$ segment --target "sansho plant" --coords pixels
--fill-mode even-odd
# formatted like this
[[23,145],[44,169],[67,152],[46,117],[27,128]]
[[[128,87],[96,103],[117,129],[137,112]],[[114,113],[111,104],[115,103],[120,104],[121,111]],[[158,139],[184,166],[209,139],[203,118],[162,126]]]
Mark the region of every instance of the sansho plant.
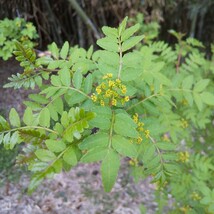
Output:
[[[71,49],[66,41],[60,50],[54,42],[51,46],[51,56],[37,57],[33,49],[16,42],[17,49],[14,53],[24,70],[23,74],[12,75],[5,87],[23,88],[34,88],[36,84],[41,92],[34,94],[30,94],[28,100],[24,102],[26,108],[22,119],[13,107],[9,114],[9,122],[0,117],[0,141],[6,149],[13,149],[17,144],[24,143],[23,150],[17,157],[17,164],[27,164],[29,169],[33,173],[29,188],[29,194],[39,185],[44,178],[49,177],[64,170],[69,170],[80,162],[84,163],[101,162],[101,173],[104,190],[110,192],[116,180],[122,157],[129,161],[132,173],[136,180],[150,176],[160,185],[166,184],[170,179],[178,177],[181,167],[179,162],[186,162],[188,154],[180,143],[183,139],[190,142],[194,133],[204,129],[211,124],[214,104],[214,86],[208,75],[214,72],[211,61],[205,59],[204,54],[199,51],[196,40],[181,41],[174,50],[163,42],[152,42],[148,44],[141,43],[144,37],[133,35],[139,30],[139,24],[126,28],[127,18],[125,18],[118,28],[103,27],[104,38],[98,40],[96,44],[103,49],[94,52],[92,47],[87,50],[75,47]],[[181,57],[185,58],[185,62],[181,62]],[[139,50],[133,49],[138,44]]]

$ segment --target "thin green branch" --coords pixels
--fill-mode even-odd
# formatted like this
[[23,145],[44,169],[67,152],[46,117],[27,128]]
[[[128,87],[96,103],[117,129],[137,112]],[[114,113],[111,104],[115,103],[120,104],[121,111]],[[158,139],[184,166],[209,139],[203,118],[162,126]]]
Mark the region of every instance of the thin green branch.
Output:
[[85,96],[90,99],[91,99],[91,97],[82,91],[73,87],[63,86],[56,86],[56,88],[63,89],[67,89],[75,91]]
[[20,127],[12,129],[11,129],[1,132],[0,133],[3,134],[10,132],[21,130],[26,129],[40,129],[44,130],[48,132],[54,133],[58,135],[59,133],[58,132],[51,129],[39,126],[23,126],[25,127]]
[[119,65],[118,78],[119,79],[121,78],[122,64],[123,66],[122,55],[122,46],[120,38],[119,39]]
[[154,97],[160,96],[164,96],[161,94],[154,94],[150,96],[134,104],[125,110],[127,110],[128,111],[138,105]]
[[115,113],[116,112],[112,111],[112,117],[110,130],[109,135],[109,141],[108,148],[110,149],[112,144],[113,130],[115,119]]

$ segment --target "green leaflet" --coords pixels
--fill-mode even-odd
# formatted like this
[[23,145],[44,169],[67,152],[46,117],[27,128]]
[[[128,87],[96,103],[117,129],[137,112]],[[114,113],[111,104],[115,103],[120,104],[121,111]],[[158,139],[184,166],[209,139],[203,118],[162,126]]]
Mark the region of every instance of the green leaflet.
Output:
[[81,150],[85,150],[92,149],[95,147],[107,147],[109,142],[109,135],[106,133],[101,133],[99,132],[96,134],[91,135],[86,138],[78,145]]
[[33,177],[32,177],[29,185],[28,186],[28,193],[30,194],[34,193],[32,192],[35,191],[35,190],[41,183],[44,179],[45,178],[43,174],[38,173],[38,174],[33,175]]
[[62,171],[63,163],[62,165],[62,161],[63,160],[59,159],[57,160],[56,160],[52,166],[54,169],[55,173],[60,173]]
[[194,100],[200,112],[202,110],[203,106],[202,98],[201,98],[200,94],[199,94],[195,92],[193,92],[193,94]]
[[83,78],[82,74],[80,70],[78,70],[74,73],[72,81],[75,88],[80,89],[82,84],[82,80]]
[[32,100],[39,104],[46,104],[50,101],[48,99],[43,96],[39,94],[30,94],[28,97]]
[[194,92],[199,92],[197,93],[201,92],[206,88],[210,81],[209,79],[203,79],[201,80],[195,84],[194,89],[193,88]]
[[135,25],[131,27],[126,29],[122,34],[121,39],[122,42],[130,38],[133,34],[139,30],[140,26],[139,22],[138,24]]
[[87,52],[87,55],[86,55],[89,60],[92,56],[94,50],[93,45],[91,45]]
[[69,87],[71,83],[70,71],[68,67],[64,66],[66,67],[61,68],[63,69],[59,71],[59,76],[61,81],[63,85]]
[[20,119],[19,115],[15,109],[13,107],[10,111],[9,115],[9,119],[12,126],[19,127],[20,127],[21,123],[20,124]]
[[201,94],[201,98],[203,102],[204,103],[208,105],[214,105],[214,94],[213,94],[209,92],[204,92]]
[[4,135],[3,142],[5,149],[10,149],[10,142],[11,134],[9,131],[8,133]]
[[69,112],[63,112],[61,119],[61,122],[64,127],[63,134],[62,132],[63,139],[64,139],[69,142],[72,142],[74,137],[78,139],[82,138],[81,137],[81,133],[85,130],[84,129],[88,128],[88,121],[89,121],[94,118],[94,113],[90,112],[86,112],[82,109],[76,108],[71,108]]
[[70,165],[75,166],[77,163],[77,157],[75,151],[73,147],[71,147],[64,153],[63,158],[63,160]]
[[51,84],[54,86],[61,86],[62,84],[59,76],[55,75],[52,75],[51,78]]
[[58,152],[56,153],[63,151],[66,147],[66,145],[63,141],[59,140],[55,140],[49,139],[45,141],[45,143],[48,149],[52,152]]
[[45,162],[53,161],[56,157],[54,153],[48,150],[44,149],[40,149],[36,150],[35,154],[38,159]]
[[109,107],[105,107],[99,106],[101,107],[95,107],[91,110],[96,114],[96,117],[88,123],[92,126],[97,127],[98,127],[102,130],[109,130],[110,128],[111,123],[110,119],[112,114],[111,109]]
[[153,144],[152,144],[150,145],[149,145],[144,153],[143,157],[143,161],[146,163],[150,161],[151,161],[151,160],[154,156],[155,152],[155,148]]
[[23,121],[26,125],[31,126],[33,123],[34,119],[33,114],[31,108],[27,107],[27,108],[24,113],[23,117]]
[[40,113],[39,116],[39,123],[41,126],[48,127],[50,126],[50,112],[48,108],[43,108]]
[[143,35],[141,36],[134,36],[123,42],[122,47],[122,51],[124,52],[132,48],[140,42],[144,37]]
[[115,28],[105,26],[101,28],[103,29],[102,30],[104,34],[108,37],[113,39],[117,39],[118,35],[117,29]]
[[66,41],[63,45],[63,46],[60,52],[60,57],[65,60],[67,57],[69,49],[69,43]]
[[70,91],[69,93],[65,94],[65,99],[69,106],[73,106],[78,103],[81,103],[87,99],[88,98],[84,95],[76,91]]
[[64,108],[64,104],[62,98],[59,97],[55,99],[52,103],[54,108],[57,113],[62,114]]
[[59,50],[55,42],[53,44],[52,42],[50,49],[52,54],[54,58],[58,59],[59,57]]
[[116,39],[114,43],[112,40],[112,38],[105,37],[105,38],[100,39],[97,41],[97,45],[104,49],[108,51],[117,52],[119,51],[119,47],[117,43],[117,41]]
[[189,76],[188,76],[183,80],[182,84],[182,88],[185,89],[191,89],[193,82],[193,76],[191,75]]
[[136,148],[130,141],[123,137],[119,135],[114,135],[112,139],[112,147],[120,154],[124,156],[127,156],[131,158],[136,158],[137,156],[137,152]]
[[88,74],[84,81],[84,92],[87,94],[91,93],[93,81],[92,75],[90,74]]
[[121,36],[125,30],[126,28],[128,17],[126,16],[122,22],[121,22],[119,26],[118,31],[119,36]]
[[159,149],[164,150],[175,150],[176,149],[176,145],[173,144],[169,142],[160,142],[156,143],[156,145]]
[[94,148],[93,148],[87,151],[87,153],[83,155],[80,161],[84,163],[88,163],[95,162],[103,160],[108,151],[108,149],[103,147],[96,147]]
[[10,126],[8,122],[0,115],[0,131],[6,130],[10,129]]
[[120,159],[117,153],[112,150],[109,150],[103,160],[101,165],[101,169],[102,181],[104,188],[104,189],[106,192],[110,192],[114,185],[116,181],[120,165]]
[[10,139],[10,149],[13,149],[16,144],[20,143],[19,132],[17,131],[15,131],[12,135]]
[[135,128],[138,126],[134,122],[129,115],[123,113],[119,113],[117,114],[116,114],[115,118],[114,131],[118,134],[127,137],[136,138],[138,137],[138,133]]

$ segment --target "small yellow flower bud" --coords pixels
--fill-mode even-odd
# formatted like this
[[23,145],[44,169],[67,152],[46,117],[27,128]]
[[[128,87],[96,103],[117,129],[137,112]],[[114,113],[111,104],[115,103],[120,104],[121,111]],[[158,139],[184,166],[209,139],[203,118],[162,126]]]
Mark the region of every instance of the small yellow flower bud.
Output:
[[127,91],[126,86],[122,85],[121,90],[122,93],[125,94],[126,94]]
[[99,95],[102,91],[100,87],[99,85],[96,89],[96,91]]
[[140,144],[141,143],[143,139],[140,137],[137,138],[137,143]]
[[108,73],[107,76],[108,78],[112,78],[113,76],[113,74],[112,73]]
[[92,96],[91,94],[91,98],[93,102],[96,102],[97,101],[97,97],[94,93]]
[[145,130],[145,134],[146,138],[149,138],[150,132],[149,130]]
[[128,102],[129,100],[129,96],[127,96],[124,98],[125,102]]
[[113,98],[111,103],[112,103],[113,106],[116,106],[117,104],[117,100]]
[[105,106],[105,102],[102,100],[101,99],[100,104],[101,106]]
[[109,87],[114,87],[115,86],[115,82],[111,80],[109,80],[108,83]]

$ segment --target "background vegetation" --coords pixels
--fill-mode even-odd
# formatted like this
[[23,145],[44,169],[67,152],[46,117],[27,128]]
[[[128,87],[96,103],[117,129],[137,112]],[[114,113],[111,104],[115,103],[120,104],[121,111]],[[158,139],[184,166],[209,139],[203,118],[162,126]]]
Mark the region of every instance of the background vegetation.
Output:
[[[116,27],[122,21],[125,16],[135,17],[137,13],[144,13],[146,23],[153,21],[157,22],[161,25],[159,38],[168,42],[176,42],[167,32],[170,28],[183,33],[184,33],[188,36],[192,36],[200,40],[206,45],[207,45],[214,40],[214,18],[213,20],[214,2],[211,0],[76,0],[93,24],[99,35],[101,34],[101,27],[106,25]],[[97,35],[88,27],[87,28],[78,13],[74,8],[74,0],[31,0],[27,1],[23,0],[2,0],[0,3],[0,19],[4,19],[6,17],[12,19],[19,17],[24,18],[25,20],[33,22],[38,31],[40,48],[43,48],[54,40],[58,45],[62,45],[65,40],[72,44],[78,44],[82,47],[89,47],[90,45],[95,43]]]

